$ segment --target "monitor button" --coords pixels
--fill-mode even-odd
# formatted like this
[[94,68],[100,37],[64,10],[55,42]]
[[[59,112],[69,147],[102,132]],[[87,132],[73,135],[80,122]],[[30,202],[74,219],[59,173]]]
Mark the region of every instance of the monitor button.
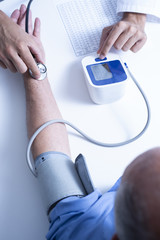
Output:
[[107,60],[106,56],[104,59],[96,58],[95,59],[96,62],[98,62],[102,61]]

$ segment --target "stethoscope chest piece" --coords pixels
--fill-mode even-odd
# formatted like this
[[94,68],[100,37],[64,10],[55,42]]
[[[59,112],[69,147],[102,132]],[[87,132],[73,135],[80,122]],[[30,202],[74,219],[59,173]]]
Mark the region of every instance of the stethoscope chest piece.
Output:
[[[40,74],[40,78],[38,79],[35,80],[44,80],[47,76],[47,69],[45,65],[41,63],[37,63],[38,69],[39,67]],[[30,68],[29,70],[29,74],[30,72],[31,77],[35,79],[35,77],[34,77],[32,72]]]

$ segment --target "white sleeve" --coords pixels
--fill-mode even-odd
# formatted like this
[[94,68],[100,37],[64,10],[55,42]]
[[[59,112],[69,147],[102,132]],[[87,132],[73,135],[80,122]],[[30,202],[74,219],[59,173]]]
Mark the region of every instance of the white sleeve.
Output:
[[147,14],[147,17],[149,21],[155,21],[160,22],[160,0],[117,0],[117,13],[118,15],[122,15],[125,12],[131,12],[142,13]]

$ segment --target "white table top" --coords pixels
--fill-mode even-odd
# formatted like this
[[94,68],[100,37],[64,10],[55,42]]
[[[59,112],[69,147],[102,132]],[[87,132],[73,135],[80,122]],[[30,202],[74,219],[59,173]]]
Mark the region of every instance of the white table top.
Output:
[[[90,100],[87,88],[85,84],[81,63],[82,57],[77,58],[74,54],[69,40],[56,8],[57,1],[47,0],[43,6],[44,1],[40,0],[38,5],[32,2],[32,7],[33,15],[41,17],[42,27],[42,40],[46,53],[48,72],[50,82],[64,119],[72,122],[75,124],[89,135],[101,141],[114,142],[125,140],[137,134],[141,129],[145,123],[146,117],[146,109],[143,101],[138,91],[135,86],[131,87],[120,101],[109,105],[96,105]],[[33,240],[38,239],[40,240],[45,239],[49,224],[43,208],[39,192],[37,189],[37,181],[30,173],[27,167],[25,159],[26,148],[28,140],[27,137],[25,119],[25,95],[22,78],[19,74],[13,74],[6,70],[0,69],[0,131],[1,135],[0,140],[0,230],[0,239]],[[76,133],[69,128],[69,137],[73,159],[80,153],[84,154],[95,186],[99,188],[103,191],[111,186],[122,174],[126,166],[139,154],[148,149],[159,145],[160,140],[159,131],[160,116],[158,107],[160,99],[159,91],[160,87],[158,54],[160,51],[160,25],[151,23],[147,23],[146,28],[146,32],[148,36],[148,41],[141,51],[136,54],[130,52],[126,53],[120,53],[122,57],[128,64],[131,70],[148,97],[151,109],[151,122],[147,131],[142,137],[135,142],[125,146],[116,148],[105,148],[94,145],[73,134]],[[6,0],[0,3],[1,9],[8,14],[22,3],[27,3],[27,1],[16,0],[12,1]]]

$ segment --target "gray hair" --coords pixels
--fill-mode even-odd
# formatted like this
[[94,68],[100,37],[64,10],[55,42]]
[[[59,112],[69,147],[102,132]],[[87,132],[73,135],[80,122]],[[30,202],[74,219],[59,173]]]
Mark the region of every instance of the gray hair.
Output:
[[157,240],[157,237],[152,234],[149,230],[146,214],[147,209],[148,211],[144,198],[143,201],[136,191],[134,187],[127,183],[122,183],[118,191],[115,202],[115,217],[116,231],[118,236],[120,240]]

